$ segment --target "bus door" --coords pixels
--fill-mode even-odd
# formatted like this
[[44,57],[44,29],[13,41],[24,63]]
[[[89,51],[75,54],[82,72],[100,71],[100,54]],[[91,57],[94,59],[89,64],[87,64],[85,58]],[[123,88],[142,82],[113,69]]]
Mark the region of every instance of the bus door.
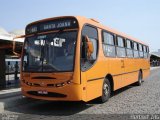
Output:
[[[101,77],[103,77],[101,71],[103,71],[102,68],[102,63],[98,61],[98,32],[96,28],[87,25],[83,28],[82,32],[81,47],[81,81],[84,86],[85,86],[86,92],[85,91],[86,97],[86,101],[88,101],[95,98],[99,96],[101,96],[102,92],[102,87],[103,79],[105,79]],[[93,48],[89,48],[88,44],[91,44],[91,46],[89,46]],[[89,51],[90,50],[92,51]]]

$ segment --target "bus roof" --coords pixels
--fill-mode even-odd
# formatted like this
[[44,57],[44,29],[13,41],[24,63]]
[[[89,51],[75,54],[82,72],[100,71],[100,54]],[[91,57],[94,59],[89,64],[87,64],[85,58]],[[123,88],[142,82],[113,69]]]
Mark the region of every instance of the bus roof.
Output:
[[59,16],[61,17],[56,17],[44,19],[37,21],[31,23],[27,25],[27,26],[41,22],[43,22],[56,19],[60,18],[64,18],[68,17],[75,18],[77,19],[79,23],[79,27],[83,27],[83,25],[87,23],[102,29],[110,32],[123,37],[136,42],[143,44],[147,46],[149,46],[147,44],[143,42],[136,38],[130,36],[124,33],[118,31],[107,26],[105,26],[100,23],[96,20],[94,19],[90,19],[85,17],[79,16]]

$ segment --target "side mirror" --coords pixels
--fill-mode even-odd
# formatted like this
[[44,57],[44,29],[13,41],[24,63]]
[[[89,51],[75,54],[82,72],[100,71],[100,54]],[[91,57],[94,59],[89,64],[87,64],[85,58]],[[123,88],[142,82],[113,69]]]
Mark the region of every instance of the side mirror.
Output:
[[89,36],[85,36],[85,38],[87,46],[87,57],[90,57],[91,55],[94,51],[93,43],[92,42],[88,37]]

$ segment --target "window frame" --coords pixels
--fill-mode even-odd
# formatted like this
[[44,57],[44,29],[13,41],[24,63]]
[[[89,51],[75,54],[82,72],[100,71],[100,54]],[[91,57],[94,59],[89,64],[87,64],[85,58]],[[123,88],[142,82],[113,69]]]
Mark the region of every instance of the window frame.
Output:
[[[133,51],[132,44],[132,40],[128,39],[126,39],[126,48],[128,49],[132,49]],[[130,43],[131,48],[128,48],[127,45],[127,41],[131,42]]]
[[[112,33],[105,30],[102,30],[102,43],[106,45],[116,46],[115,45],[115,35]],[[113,36],[113,39],[114,45],[112,44],[104,43],[104,33],[107,33]]]
[[[100,45],[99,38],[99,31],[98,33],[99,29],[98,31],[99,28],[91,24],[87,23],[83,24],[83,25],[81,29],[80,28],[81,32],[80,30],[80,37],[81,35],[80,40],[80,70],[83,72],[87,71],[93,67],[96,63],[98,59],[99,55],[99,43]],[[83,34],[83,30],[85,26],[91,27],[95,29],[97,33],[97,52],[96,57],[97,55],[95,62],[89,67],[84,70],[83,70],[81,66],[83,65],[81,65],[81,61],[82,47],[82,42]],[[89,37],[89,36],[88,35],[88,37]]]
[[[135,41],[133,41],[133,58],[138,59],[140,58],[139,51],[138,43],[139,45],[139,43]],[[138,52],[138,57],[135,57],[135,56],[134,52]],[[137,51],[134,46],[135,46],[135,42],[136,43],[137,49]]]
[[[101,29],[101,32],[102,44],[103,53],[105,57],[116,58],[117,57],[116,46],[116,38],[115,40],[116,36],[114,33],[113,33],[103,29]],[[115,56],[107,56],[105,53],[105,49],[104,51],[103,45],[115,47]],[[113,39],[114,45],[110,44],[104,43],[104,33],[109,33],[107,34],[113,35]]]
[[[139,43],[138,42],[139,50],[139,57],[140,59],[144,58],[144,53],[143,48],[143,44]],[[143,56],[141,58],[141,53],[143,53]],[[140,45],[142,49],[140,52]]]
[[150,50],[148,45],[147,47],[148,51],[147,54],[148,52],[147,57],[148,58],[149,58],[149,54]]
[[[134,58],[134,54],[133,45],[133,40],[127,38],[126,41],[126,57],[129,58]],[[127,54],[127,50],[132,50],[132,57],[129,57]],[[131,42],[130,43],[130,47],[132,48],[128,48],[127,45],[127,41]]]
[[[126,38],[122,36],[118,35],[116,35],[116,41],[115,39],[116,43],[116,46],[115,44],[116,48],[116,54],[117,58],[126,58],[127,57],[126,46]],[[117,49],[118,48],[124,48],[125,52],[125,56],[124,57],[120,56],[118,56]],[[122,38],[124,47],[120,46],[118,46],[118,37]]]
[[[126,48],[126,39],[123,37],[119,35],[116,35],[116,45],[117,47]],[[121,38],[122,38],[124,47],[120,46],[118,46],[118,37]]]
[[147,59],[148,57],[148,49],[147,51],[148,48],[147,47],[149,46],[143,45],[143,47],[144,59]]
[[[125,58],[140,59],[147,59],[149,56],[149,47],[141,43],[131,39],[127,38],[124,37],[115,33],[111,32],[107,30],[101,29],[101,33],[102,45],[103,52],[105,57],[118,58]],[[114,46],[115,48],[115,56],[113,57],[114,56],[109,56],[105,55],[103,47],[103,45],[105,45]],[[105,32],[112,35],[113,37],[113,39],[114,45],[106,43],[104,43],[104,32]],[[125,50],[125,57],[122,57],[118,56],[117,51],[117,47],[122,48],[126,49]],[[124,47],[118,45],[118,37],[122,38],[123,39],[123,43]],[[128,57],[127,52],[127,50],[132,50],[132,57]],[[127,41],[130,41],[130,47],[132,48],[128,48],[127,45]],[[144,46],[146,51],[147,57],[144,56],[144,55]],[[134,51],[138,52],[138,56],[136,58],[134,52]],[[137,49],[135,51],[134,46],[136,42]],[[143,52],[143,57],[140,56],[140,52]],[[142,49],[142,51],[138,50],[140,49],[139,45],[141,45]]]

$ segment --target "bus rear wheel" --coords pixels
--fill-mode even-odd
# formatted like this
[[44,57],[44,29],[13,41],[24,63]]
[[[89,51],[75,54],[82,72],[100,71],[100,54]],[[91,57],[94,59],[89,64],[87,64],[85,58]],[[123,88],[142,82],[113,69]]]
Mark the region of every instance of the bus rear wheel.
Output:
[[102,96],[100,98],[100,102],[103,103],[107,101],[108,101],[109,97],[110,99],[111,92],[111,88],[109,80],[106,78],[105,79],[103,83],[102,90]]
[[136,84],[139,86],[143,85],[142,84],[142,80],[143,82],[142,77],[142,72],[140,71],[139,70],[138,81]]

